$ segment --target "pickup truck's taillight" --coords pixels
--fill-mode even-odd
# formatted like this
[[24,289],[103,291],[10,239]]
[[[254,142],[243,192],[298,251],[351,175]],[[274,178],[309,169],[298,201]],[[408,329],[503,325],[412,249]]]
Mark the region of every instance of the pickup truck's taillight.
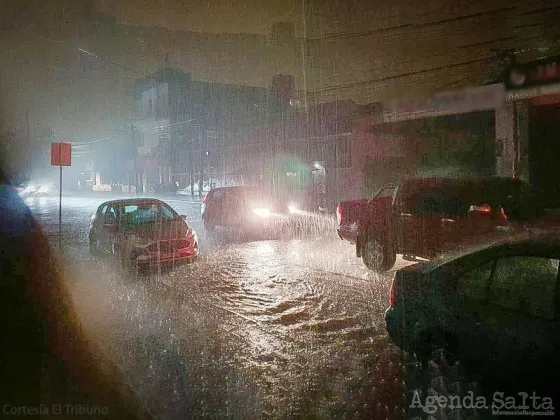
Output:
[[389,297],[389,308],[395,307],[394,306],[395,302],[396,288],[396,282],[394,279],[391,285]]
[[492,209],[489,205],[485,204],[480,206],[472,205],[470,207],[469,212],[473,212],[481,214],[485,214],[489,215],[492,213]]
[[509,224],[508,218],[503,208],[504,207],[500,207],[499,220],[499,225],[502,226],[508,226]]
[[341,205],[339,204],[337,207],[337,213],[336,211],[337,216],[337,220],[338,226],[340,226],[342,225],[343,217],[343,213]]

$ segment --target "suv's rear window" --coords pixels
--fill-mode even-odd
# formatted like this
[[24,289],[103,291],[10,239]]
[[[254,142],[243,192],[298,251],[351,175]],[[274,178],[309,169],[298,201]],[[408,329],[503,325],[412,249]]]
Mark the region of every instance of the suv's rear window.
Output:
[[447,188],[429,189],[425,190],[416,195],[412,201],[412,208],[413,214],[421,216],[457,217],[466,214],[470,205],[468,195],[462,194],[457,188],[445,187]]
[[420,188],[407,204],[411,207],[414,214],[424,216],[428,215],[454,217],[460,217],[467,214],[471,205],[479,206],[487,203],[494,209],[503,208],[507,216],[512,220],[519,220],[535,218],[543,214],[544,210],[544,204],[541,195],[527,184],[519,180],[496,180],[494,181],[478,181],[454,183],[442,183],[436,187]]

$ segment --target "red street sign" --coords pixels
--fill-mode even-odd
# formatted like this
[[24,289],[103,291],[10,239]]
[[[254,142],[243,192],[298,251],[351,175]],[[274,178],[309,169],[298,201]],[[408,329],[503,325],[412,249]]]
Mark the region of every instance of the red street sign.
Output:
[[71,166],[71,155],[72,147],[71,143],[51,143],[51,166]]

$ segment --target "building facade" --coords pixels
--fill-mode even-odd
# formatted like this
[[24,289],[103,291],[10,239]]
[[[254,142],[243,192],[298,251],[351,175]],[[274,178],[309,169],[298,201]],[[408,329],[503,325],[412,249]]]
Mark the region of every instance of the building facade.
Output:
[[257,185],[301,197],[317,196],[328,197],[332,203],[344,197],[348,184],[353,182],[351,149],[353,141],[353,122],[364,108],[349,100],[310,104],[305,108],[294,103],[295,88],[293,76],[280,74],[272,78],[269,89],[195,81],[186,74],[177,70],[166,69],[138,82],[136,88],[137,118],[133,126],[134,134],[139,139],[138,154],[133,166],[138,176],[138,183],[143,190],[175,190],[196,195],[217,186],[238,185]]
[[168,191],[178,189],[201,193],[214,186],[248,183],[252,172],[250,167],[255,157],[269,145],[264,138],[258,143],[253,133],[261,131],[283,115],[282,109],[289,107],[290,84],[284,81],[290,77],[274,78],[271,89],[196,81],[190,80],[190,75],[176,69],[165,69],[137,83],[135,98],[137,105],[137,120],[134,124],[134,131],[140,138],[136,166],[144,188]]

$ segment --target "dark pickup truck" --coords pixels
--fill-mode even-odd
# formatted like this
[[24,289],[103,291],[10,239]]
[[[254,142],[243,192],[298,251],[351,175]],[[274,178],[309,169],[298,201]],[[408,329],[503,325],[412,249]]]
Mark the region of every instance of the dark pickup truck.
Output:
[[372,198],[341,202],[337,208],[338,236],[356,245],[356,256],[362,259],[369,269],[382,272],[389,270],[394,266],[397,254],[402,254],[405,260],[429,259],[473,241],[533,228],[544,229],[557,223],[550,224],[545,211],[548,204],[543,196],[522,180],[510,178],[490,177],[477,179],[453,178],[411,178],[400,183],[383,187]]

